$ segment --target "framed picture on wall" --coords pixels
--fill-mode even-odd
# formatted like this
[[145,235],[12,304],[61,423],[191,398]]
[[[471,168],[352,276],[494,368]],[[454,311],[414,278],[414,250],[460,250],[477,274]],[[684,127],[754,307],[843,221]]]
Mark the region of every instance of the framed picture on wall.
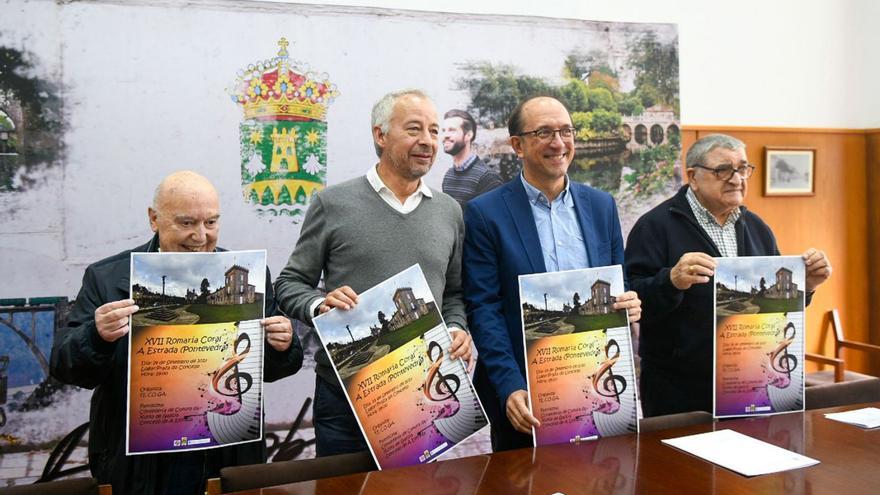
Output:
[[815,158],[816,152],[815,148],[793,147],[773,147],[769,146],[765,148],[764,196],[810,196],[815,194]]

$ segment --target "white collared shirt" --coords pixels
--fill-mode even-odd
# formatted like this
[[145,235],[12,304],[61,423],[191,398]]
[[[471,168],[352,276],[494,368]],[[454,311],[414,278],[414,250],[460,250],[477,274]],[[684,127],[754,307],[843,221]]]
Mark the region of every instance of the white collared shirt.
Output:
[[415,210],[421,202],[423,196],[431,198],[432,193],[429,187],[420,178],[418,187],[414,193],[408,197],[401,203],[393,192],[382,180],[377,171],[378,164],[369,168],[366,174],[366,177],[371,186],[385,202],[397,211],[403,214],[407,214]]
[[738,206],[727,216],[724,225],[720,225],[714,215],[700,203],[693,190],[689,187],[686,192],[686,197],[698,222],[701,227],[716,245],[722,256],[727,257],[734,257],[738,256],[738,248],[736,234],[736,223],[741,215],[741,210]]
[[[371,186],[379,195],[384,201],[397,211],[403,214],[409,213],[415,210],[421,202],[424,195],[429,198],[433,197],[430,188],[421,180],[416,191],[411,195],[402,203],[398,199],[394,194],[381,179],[377,171],[378,164],[369,168],[366,174],[366,177]],[[325,298],[319,298],[310,305],[309,314],[314,315],[317,308],[324,302]],[[463,330],[454,326],[449,326],[449,332]]]

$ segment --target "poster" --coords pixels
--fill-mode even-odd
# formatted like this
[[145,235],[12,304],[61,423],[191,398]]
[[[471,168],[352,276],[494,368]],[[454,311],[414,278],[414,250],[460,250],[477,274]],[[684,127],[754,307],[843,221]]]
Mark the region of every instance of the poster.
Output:
[[263,318],[266,268],[266,251],[231,251],[211,253],[131,253],[131,295],[140,309],[131,317],[126,451],[127,455],[205,449],[262,439],[262,406],[263,332],[259,320]]
[[313,321],[379,469],[427,463],[466,439],[488,424],[485,413],[472,385],[462,360],[451,361],[447,351],[451,345],[451,338],[420,267],[413,266],[360,294],[357,307],[348,311],[334,310],[317,317]]
[[630,331],[626,310],[613,310],[614,297],[625,292],[621,265],[605,267],[519,276],[529,397],[533,415],[541,422],[541,426],[532,430],[536,446],[586,440],[638,431],[636,385]]
[[766,257],[715,258],[718,263],[714,279],[715,332],[714,337],[714,417],[761,415],[804,410],[804,308],[805,266],[801,256],[772,256]]

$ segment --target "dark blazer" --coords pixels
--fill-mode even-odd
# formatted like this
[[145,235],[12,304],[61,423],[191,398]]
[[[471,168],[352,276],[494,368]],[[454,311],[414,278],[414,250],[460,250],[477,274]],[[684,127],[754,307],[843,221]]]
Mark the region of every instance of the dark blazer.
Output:
[[[476,385],[483,401],[498,400],[502,414],[508,397],[513,391],[526,389],[525,369],[518,276],[523,274],[542,273],[546,271],[538,233],[525,189],[520,178],[515,178],[504,185],[469,201],[464,213],[465,237],[463,253],[463,285],[470,329],[479,354]],[[610,194],[570,181],[570,187],[584,240],[590,266],[595,267],[623,264],[623,241],[616,206]],[[505,415],[493,418],[490,412],[490,421],[508,420]],[[487,413],[496,408],[487,406]]]

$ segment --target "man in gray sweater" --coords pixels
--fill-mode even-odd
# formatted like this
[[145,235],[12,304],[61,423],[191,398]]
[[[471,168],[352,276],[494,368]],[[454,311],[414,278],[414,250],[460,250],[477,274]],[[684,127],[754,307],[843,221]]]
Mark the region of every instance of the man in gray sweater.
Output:
[[[467,332],[461,285],[461,253],[464,229],[460,207],[450,196],[428,187],[421,179],[431,168],[438,148],[439,126],[435,106],[425,94],[417,89],[388,93],[374,105],[372,112],[372,131],[379,162],[363,176],[327,188],[316,195],[306,215],[298,241],[276,284],[276,299],[285,313],[309,324],[313,317],[333,309],[348,310],[357,306],[358,294],[416,263],[420,265],[453,338],[451,357],[471,361],[471,339]],[[316,353],[317,375],[313,414],[317,456],[324,456],[365,450],[367,446],[325,351]],[[317,288],[323,271],[326,294]]]

